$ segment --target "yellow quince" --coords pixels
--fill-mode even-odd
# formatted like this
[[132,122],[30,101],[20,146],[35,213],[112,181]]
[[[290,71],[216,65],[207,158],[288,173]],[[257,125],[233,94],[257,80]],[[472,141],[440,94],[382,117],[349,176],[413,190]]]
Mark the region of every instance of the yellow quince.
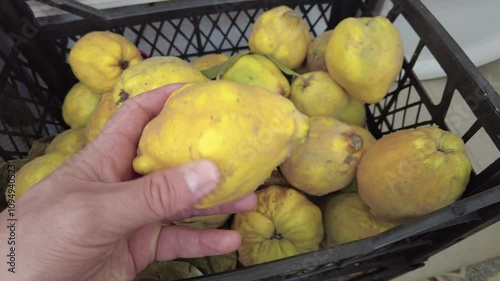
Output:
[[85,147],[87,143],[87,139],[85,135],[85,128],[76,128],[72,129],[69,129],[59,134],[54,138],[46,149],[45,153],[59,152],[71,154],[76,154]]
[[52,152],[36,158],[32,160],[26,164],[15,174],[16,180],[14,187],[15,195],[14,197],[16,201],[23,196],[25,192],[45,178],[63,164],[67,159],[71,157],[71,154],[58,152]]
[[298,112],[289,99],[261,87],[238,84],[231,81],[220,80],[188,84],[173,92],[159,115],[150,121],[143,130],[133,167],[139,174],[147,174],[167,168],[177,167],[195,160],[204,158],[213,160],[219,167],[222,175],[220,183],[216,190],[204,197],[196,207],[207,208],[234,201],[254,191],[288,155],[294,143],[304,143],[309,128],[308,117]]
[[114,113],[118,110],[118,106],[114,102],[112,92],[107,94],[103,95],[98,105],[94,111],[90,116],[87,125],[85,129],[85,134],[89,143],[91,141],[101,132],[105,125]]
[[127,69],[123,73],[113,89],[113,102],[119,108],[127,99],[143,93],[169,84],[178,83],[203,82],[209,80],[201,72],[189,63],[177,57],[171,56],[158,56],[149,58],[134,66]]
[[265,12],[258,16],[252,29],[249,40],[249,46],[250,50],[256,53],[269,55],[288,68],[293,69],[300,67],[306,58],[309,44],[313,40],[307,24],[298,13],[287,6],[279,6]]
[[394,83],[402,67],[404,57],[402,40],[395,26],[386,17],[378,16],[377,17],[347,18],[341,21],[333,30],[325,52],[325,58],[327,69],[333,80],[342,86],[353,97],[365,103],[372,104],[379,102],[386,96],[392,83]]
[[93,31],[81,37],[70,50],[68,61],[71,68],[74,74],[78,80],[93,92],[97,94],[104,94],[112,90],[118,78],[124,70],[142,61],[142,57],[137,47],[121,35],[112,32],[104,31]]
[[323,230],[322,217],[320,209],[299,192],[293,189],[277,186],[271,186],[257,191],[258,203],[256,210],[244,213],[236,214],[231,228],[238,231],[242,238],[242,243],[238,251],[239,260],[244,266],[248,266],[292,256],[317,250],[323,237]]
[[80,128],[85,127],[91,114],[97,106],[101,98],[101,95],[98,95],[92,92],[80,82],[74,85],[67,94],[63,102],[62,108],[62,112],[63,120],[72,128]]
[[211,68],[215,66],[220,65],[224,63],[230,58],[228,55],[224,54],[208,54],[200,57],[190,62],[195,68],[201,71],[203,71]]

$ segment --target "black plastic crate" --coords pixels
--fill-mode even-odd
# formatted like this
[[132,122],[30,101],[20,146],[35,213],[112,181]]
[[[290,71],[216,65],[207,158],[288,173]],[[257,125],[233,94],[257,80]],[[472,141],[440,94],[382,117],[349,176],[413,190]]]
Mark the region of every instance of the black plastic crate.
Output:
[[[65,94],[76,81],[66,61],[69,49],[81,35],[94,30],[109,30],[122,34],[136,44],[147,56],[172,55],[189,60],[208,53],[222,53],[231,54],[248,49],[248,38],[253,21],[264,10],[280,5],[288,5],[301,13],[315,35],[332,28],[345,17],[370,15],[380,2],[367,0],[290,0],[286,1],[200,0],[176,0],[147,5],[111,9],[104,12],[80,5],[73,1],[57,1],[60,8],[71,13],[37,20],[24,1],[4,0],[0,15],[0,162],[25,157],[33,141],[41,137],[59,132],[67,128],[62,120],[60,109]],[[322,280],[338,277],[342,280],[349,274],[370,271],[354,280],[386,280],[421,266],[431,255],[500,220],[500,160],[496,158],[481,167],[475,167],[468,186],[460,201],[416,220],[373,237],[310,253],[197,279],[210,280]],[[392,0],[394,6],[387,17],[393,21],[404,16],[421,39],[412,57],[407,57],[398,81],[386,98],[378,104],[367,106],[367,125],[374,136],[379,138],[383,135],[397,130],[434,124],[449,131],[450,117],[467,118],[452,111],[452,100],[461,99],[473,118],[467,119],[467,129],[459,133],[467,144],[480,135],[499,151],[500,147],[500,97],[446,31],[419,0]],[[447,75],[447,83],[436,102],[412,70],[423,48],[428,48]]]

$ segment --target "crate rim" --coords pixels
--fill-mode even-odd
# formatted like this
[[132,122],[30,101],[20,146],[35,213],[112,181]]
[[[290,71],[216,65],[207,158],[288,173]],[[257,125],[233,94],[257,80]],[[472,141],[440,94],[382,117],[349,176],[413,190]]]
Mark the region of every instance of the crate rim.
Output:
[[51,16],[43,20],[51,23],[45,24],[40,24],[41,32],[46,35],[51,36],[55,35],[62,36],[68,35],[67,31],[69,26],[85,31],[91,29],[107,29],[117,25],[122,25],[126,22],[129,26],[142,21],[143,16],[148,16],[149,21],[161,20],[168,16],[172,19],[183,17],[186,15],[195,16],[201,16],[206,14],[225,10],[227,6],[236,5],[242,9],[256,7],[256,2],[265,10],[275,6],[284,5],[292,6],[309,3],[318,4],[324,3],[325,4],[339,2],[342,0],[317,0],[313,1],[295,0],[212,0],[208,1],[204,0],[173,0],[171,1],[159,2],[152,5],[144,4],[108,9],[102,12],[102,18],[92,17],[84,18],[71,14]]

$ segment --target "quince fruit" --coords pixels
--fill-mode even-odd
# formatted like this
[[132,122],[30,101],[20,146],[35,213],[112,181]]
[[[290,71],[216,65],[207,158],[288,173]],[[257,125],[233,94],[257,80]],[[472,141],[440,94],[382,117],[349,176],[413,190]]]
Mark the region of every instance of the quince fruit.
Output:
[[98,95],[92,92],[80,82],[74,85],[67,94],[63,102],[62,109],[62,116],[64,121],[72,128],[80,128],[85,127],[91,114],[97,106],[101,98],[101,95]]
[[310,71],[327,71],[325,59],[325,54],[332,31],[333,30],[331,30],[324,32],[319,35],[315,38],[313,40],[310,44],[308,48],[307,59],[306,58],[307,69]]
[[199,57],[191,62],[190,62],[194,67],[200,71],[203,71],[222,64],[226,62],[230,58],[228,55],[224,54],[209,54]]
[[209,80],[202,73],[189,63],[177,57],[169,56],[160,56],[146,59],[140,63],[133,66],[124,71],[117,82],[113,90],[113,101],[118,108],[129,98],[160,87],[168,84],[179,83],[202,82]]
[[128,68],[142,61],[142,57],[139,50],[129,41],[124,37],[116,33],[105,31],[93,31],[81,37],[70,50],[68,61],[73,72],[77,79],[91,91],[97,94],[103,94],[111,91],[122,72]]
[[310,117],[321,116],[336,116],[347,107],[349,100],[347,93],[335,82],[331,78],[327,72],[321,71],[315,71],[306,73],[294,79],[291,86],[291,96],[290,98],[298,110]]
[[359,135],[362,138],[363,142],[363,151],[364,151],[372,146],[376,141],[375,137],[366,129],[363,127],[362,127],[355,125],[351,125],[351,128],[354,129],[355,133]]
[[261,87],[245,85],[223,80],[186,84],[172,93],[160,114],[153,119],[145,126],[140,139],[136,157],[133,162],[134,170],[140,174],[147,174],[167,168],[173,168],[203,158],[212,160],[217,164],[221,172],[221,182],[215,191],[207,195],[197,204],[196,208],[208,208],[237,200],[252,192],[271,175],[272,171],[286,158],[294,144],[304,142],[309,128],[308,117],[297,111],[292,102],[284,97]]
[[85,134],[89,143],[101,132],[105,125],[112,116],[118,109],[118,106],[114,102],[112,92],[107,94],[103,95],[99,103],[94,111],[90,116],[87,125],[85,129]]
[[327,200],[322,212],[323,216],[323,223],[325,230],[325,242],[324,244],[327,248],[373,236],[388,230],[398,225],[386,222],[376,219],[370,212],[370,209],[364,204],[357,193],[341,193],[330,196]]
[[71,154],[59,152],[52,152],[36,158],[32,160],[27,163],[15,174],[16,180],[14,187],[15,195],[15,201],[19,200],[24,194],[27,191],[33,186],[45,178],[54,171],[68,159],[71,157]]
[[255,54],[249,54],[241,57],[222,75],[221,79],[237,82],[243,84],[263,87],[283,96],[288,97],[290,94],[290,85],[288,80],[279,68],[270,60],[263,55]]
[[266,11],[257,17],[251,32],[249,40],[249,47],[251,51],[259,54],[268,55],[283,65],[291,69],[295,69],[301,66],[306,57],[308,47],[312,39],[307,23],[303,20],[301,16],[289,7],[285,6],[280,6]]
[[47,153],[58,152],[67,153],[71,155],[77,153],[85,147],[87,143],[87,139],[85,133],[85,128],[76,128],[72,129],[69,129],[55,136],[55,137],[50,143],[44,152]]
[[385,135],[366,151],[361,159],[357,173],[358,191],[363,201],[377,218],[393,222],[405,222],[451,204],[461,196],[469,180],[471,171],[471,162],[466,152],[464,143],[460,137],[450,132],[445,131],[433,126],[402,130]]
[[334,117],[339,120],[343,122],[351,125],[355,125],[363,127],[365,126],[366,118],[366,113],[365,104],[359,100],[358,100],[350,95],[348,95],[348,103],[344,110],[335,115]]
[[386,17],[378,16],[377,17],[347,18],[341,21],[333,30],[325,54],[327,69],[333,80],[339,84],[351,95],[364,103],[373,104],[378,102],[386,96],[392,83],[394,82],[401,70],[404,57],[402,40],[395,26]]
[[341,189],[347,186],[355,177],[358,164],[362,155],[363,142],[361,137],[348,125],[331,117],[312,117],[310,120],[310,131],[307,141],[303,144],[295,146],[292,150],[290,155],[280,166],[280,170],[288,182],[296,188],[310,195],[321,196]]
[[256,192],[258,199],[256,211],[236,214],[231,228],[238,231],[243,239],[238,252],[238,257],[241,264],[247,266],[267,262],[317,250],[323,237],[323,230],[322,217],[320,209],[299,192],[293,189],[276,186],[270,186]]

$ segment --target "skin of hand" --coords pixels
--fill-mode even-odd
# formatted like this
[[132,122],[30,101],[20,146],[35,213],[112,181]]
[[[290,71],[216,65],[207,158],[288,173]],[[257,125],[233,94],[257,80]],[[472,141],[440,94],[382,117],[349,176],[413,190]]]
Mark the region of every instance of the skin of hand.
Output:
[[214,190],[219,182],[220,172],[216,164],[208,160],[199,160],[180,167],[142,176],[137,175],[133,170],[132,163],[142,130],[147,123],[159,113],[171,93],[182,85],[173,84],[130,98],[109,121],[99,136],[81,151],[70,158],[54,172],[27,191],[15,205],[16,230],[15,235],[15,273],[8,272],[8,253],[11,246],[6,243],[11,231],[6,226],[8,217],[6,210],[0,214],[0,273],[0,280],[49,280],[53,281],[88,280],[99,280],[114,281],[131,280],[150,263],[156,260],[166,260],[224,254],[237,250],[241,242],[241,237],[236,231],[217,229],[202,230],[186,227],[167,225],[171,222],[194,216],[222,213],[235,213],[253,210],[257,201],[254,193],[235,202],[204,210],[195,209],[194,205],[205,195]]

